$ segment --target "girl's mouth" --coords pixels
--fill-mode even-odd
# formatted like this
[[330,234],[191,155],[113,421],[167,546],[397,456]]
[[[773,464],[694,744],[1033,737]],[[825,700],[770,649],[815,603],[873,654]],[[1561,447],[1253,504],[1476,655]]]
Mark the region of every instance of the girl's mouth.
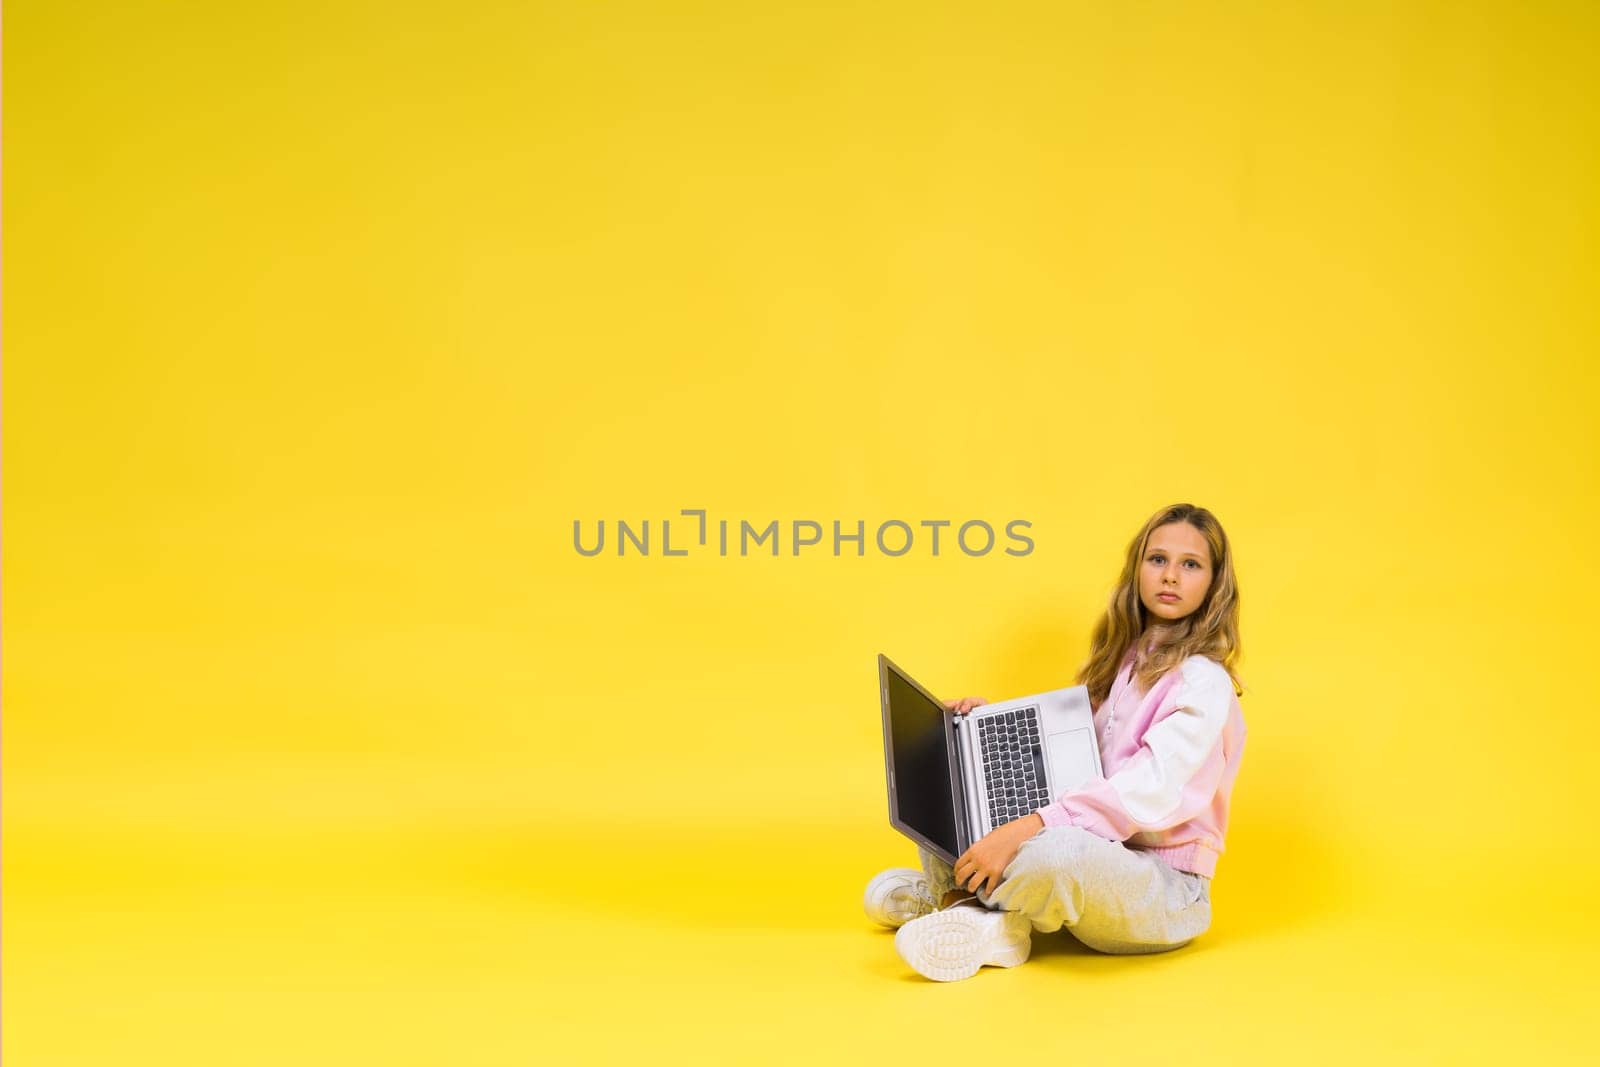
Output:
[[1169,602],[1176,601],[1180,598],[1176,595],[1163,593],[1164,594],[1158,594],[1158,599]]

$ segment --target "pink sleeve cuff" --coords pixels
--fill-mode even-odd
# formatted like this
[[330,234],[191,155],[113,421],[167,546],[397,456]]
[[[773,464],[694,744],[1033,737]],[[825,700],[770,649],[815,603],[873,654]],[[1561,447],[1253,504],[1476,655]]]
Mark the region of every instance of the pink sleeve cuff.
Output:
[[1036,810],[1047,827],[1074,825],[1070,811],[1058,801],[1057,801]]

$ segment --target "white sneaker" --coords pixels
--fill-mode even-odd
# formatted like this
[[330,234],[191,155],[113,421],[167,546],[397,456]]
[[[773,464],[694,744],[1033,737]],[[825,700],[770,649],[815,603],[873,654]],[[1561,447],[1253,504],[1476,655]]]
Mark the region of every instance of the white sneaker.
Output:
[[895,947],[902,959],[923,977],[938,981],[953,981],[971,977],[984,965],[1010,967],[1026,961],[1031,951],[1031,922],[1021,913],[957,905],[917,918],[901,927],[895,937]]
[[937,910],[938,902],[934,900],[928,880],[921,871],[908,868],[885,869],[867,884],[863,903],[867,916],[877,923],[892,928],[897,928],[916,918]]

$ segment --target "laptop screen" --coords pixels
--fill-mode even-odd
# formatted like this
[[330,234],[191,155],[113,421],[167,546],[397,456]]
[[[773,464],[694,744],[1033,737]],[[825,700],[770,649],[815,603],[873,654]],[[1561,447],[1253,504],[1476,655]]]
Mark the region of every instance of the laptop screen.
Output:
[[884,672],[889,718],[887,737],[891,747],[893,780],[891,821],[943,848],[951,857],[960,855],[955,822],[952,762],[945,722],[945,710],[908,681],[890,664]]

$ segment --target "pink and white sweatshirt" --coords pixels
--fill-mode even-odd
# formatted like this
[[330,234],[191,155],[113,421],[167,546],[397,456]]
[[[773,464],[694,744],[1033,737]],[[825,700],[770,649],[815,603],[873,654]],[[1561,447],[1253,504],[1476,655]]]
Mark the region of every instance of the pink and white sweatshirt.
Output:
[[1106,777],[1094,777],[1037,811],[1047,827],[1078,825],[1104,838],[1154,853],[1171,867],[1212,877],[1223,846],[1230,800],[1247,731],[1229,673],[1216,661],[1199,655],[1190,657],[1158,679],[1147,694],[1131,682],[1136,644],[1130,647],[1107,697],[1092,713]]

